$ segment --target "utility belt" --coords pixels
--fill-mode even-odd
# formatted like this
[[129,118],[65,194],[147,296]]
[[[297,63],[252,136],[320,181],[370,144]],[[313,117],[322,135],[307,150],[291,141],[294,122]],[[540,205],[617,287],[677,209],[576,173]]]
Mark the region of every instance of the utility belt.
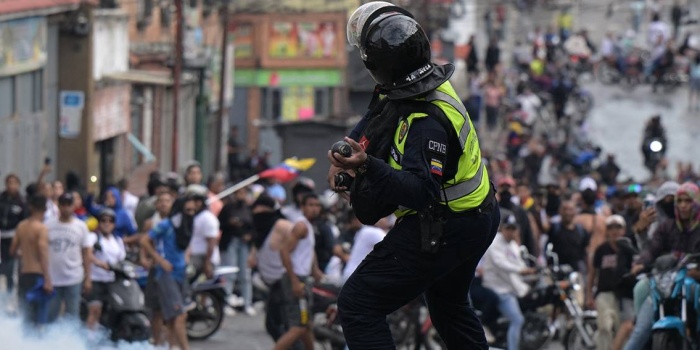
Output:
[[491,182],[491,190],[482,203],[478,207],[465,211],[457,213],[453,212],[445,205],[437,203],[429,205],[427,209],[417,213],[420,225],[421,243],[421,252],[432,254],[437,253],[441,244],[444,226],[448,219],[466,217],[479,215],[483,212],[492,209],[496,202],[495,197],[495,189]]

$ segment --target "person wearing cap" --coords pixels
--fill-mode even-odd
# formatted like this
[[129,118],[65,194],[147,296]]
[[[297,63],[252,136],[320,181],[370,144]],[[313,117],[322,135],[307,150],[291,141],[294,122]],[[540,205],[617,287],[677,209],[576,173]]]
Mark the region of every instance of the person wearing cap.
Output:
[[196,213],[194,218],[192,235],[189,247],[190,261],[197,271],[197,275],[203,273],[210,279],[213,275],[213,268],[220,263],[220,254],[218,244],[220,225],[218,218],[209,210],[206,203],[208,190],[205,186],[197,184],[190,184],[185,191],[184,196],[194,200],[196,208]]
[[95,330],[100,320],[102,312],[102,308],[105,297],[109,292],[108,285],[116,280],[114,272],[110,271],[110,267],[118,263],[126,258],[126,250],[123,240],[113,234],[115,229],[116,214],[112,209],[106,208],[100,212],[98,219],[98,226],[97,231],[89,234],[89,241],[93,248],[92,260],[91,277],[93,282],[92,291],[87,297],[88,305],[88,315],[86,324],[89,329]]
[[58,199],[59,217],[50,221],[46,224],[48,228],[49,252],[49,270],[53,286],[56,291],[56,296],[52,300],[49,307],[49,320],[54,322],[58,317],[63,303],[64,305],[64,315],[75,319],[79,317],[81,294],[81,286],[84,293],[89,293],[92,287],[91,272],[91,266],[92,246],[89,239],[89,232],[86,224],[74,215],[74,198],[71,192],[65,192]]
[[508,318],[509,322],[507,337],[508,350],[515,350],[519,349],[521,330],[524,323],[524,319],[518,302],[518,298],[525,296],[531,287],[523,281],[522,276],[536,273],[535,269],[529,268],[521,256],[517,240],[519,228],[515,216],[509,215],[503,218],[499,232],[483,257],[483,286],[494,291],[499,296],[499,309],[502,315]]
[[535,219],[523,208],[519,202],[519,198],[516,194],[516,183],[512,177],[508,176],[501,178],[498,183],[498,203],[501,211],[507,210],[514,215],[519,226],[519,237],[517,237],[517,242],[525,247],[536,256],[539,254],[539,236],[534,233],[531,225]]
[[132,214],[125,209],[123,205],[122,196],[120,190],[114,186],[109,186],[102,194],[102,205],[98,205],[93,202],[90,196],[84,205],[93,216],[97,217],[103,209],[108,208],[112,209],[116,215],[115,229],[114,234],[122,238],[126,244],[130,244],[138,242],[139,238],[135,233],[137,232],[137,228],[135,220]]
[[[621,341],[631,329],[631,323],[634,318],[633,297],[633,290],[636,280],[634,276],[630,275],[632,264],[636,251],[627,238],[624,238],[626,223],[623,217],[619,215],[612,215],[605,220],[606,230],[606,242],[602,243],[594,252],[591,267],[588,273],[586,287],[587,307],[597,310],[598,334],[596,338],[597,349],[603,349],[620,348],[612,346],[615,338],[615,343],[620,345]],[[621,243],[621,239],[627,241]],[[622,329],[628,330],[623,333]]]
[[9,250],[9,255],[15,257],[21,252],[19,257],[20,263],[18,282],[18,302],[21,314],[26,324],[36,325],[40,324],[40,305],[30,301],[27,293],[38,284],[43,284],[42,288],[45,294],[53,293],[53,288],[48,263],[49,248],[48,239],[48,230],[43,221],[46,208],[46,198],[40,195],[35,195],[30,197],[28,205],[30,214],[28,218],[19,222]]
[[[366,68],[377,85],[367,113],[344,140],[354,149],[350,157],[328,151],[330,165],[328,177],[332,189],[341,192],[349,190],[351,202],[360,221],[371,226],[394,211],[399,220],[346,282],[338,300],[340,318],[349,349],[393,348],[394,344],[385,316],[424,293],[433,323],[449,347],[487,348],[484,332],[468,300],[469,286],[478,262],[496,234],[499,215],[488,173],[483,163],[477,133],[459,97],[449,81],[454,71],[452,63],[441,66],[432,63],[429,38],[410,12],[386,2],[372,1],[357,8],[348,21],[347,34],[350,45],[357,47]],[[355,177],[351,188],[337,187],[333,177],[341,172],[348,172]]]
[[[662,255],[673,253],[681,255],[699,253],[700,249],[700,188],[692,182],[686,182],[680,186],[676,192],[675,201],[675,211],[674,220],[668,220],[658,226],[651,236],[651,240],[646,248],[640,253],[639,258],[633,266],[633,271],[650,269],[655,260]],[[625,346],[625,350],[633,350],[642,348],[650,338],[654,312],[651,302],[647,297],[649,293],[649,284],[647,279],[642,279],[636,284],[634,296],[635,308],[638,308],[637,316],[633,333]],[[700,270],[696,269],[688,270],[688,276],[700,282]]]

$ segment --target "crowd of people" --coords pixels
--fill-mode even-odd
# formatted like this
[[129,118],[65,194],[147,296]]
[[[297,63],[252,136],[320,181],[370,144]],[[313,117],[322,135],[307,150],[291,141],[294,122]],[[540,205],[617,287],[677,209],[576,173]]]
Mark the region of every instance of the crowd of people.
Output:
[[[128,259],[144,268],[140,281],[153,326],[153,344],[189,348],[185,328],[187,312],[193,305],[188,285],[197,276],[212,277],[216,266],[237,266],[240,272],[226,279],[227,314],[235,314],[234,307],[249,315],[257,314],[253,299],[253,272],[269,287],[265,327],[279,349],[291,348],[297,341],[312,350],[314,338],[309,326],[310,285],[321,280],[342,285],[395,222],[391,215],[372,225],[362,225],[339,195],[328,191],[321,193],[314,182],[302,177],[285,186],[274,179],[265,179],[222,198],[218,196],[228,185],[267,168],[268,151],[261,157],[254,150],[244,162],[234,127],[228,142],[229,172],[211,174],[205,183],[201,167],[194,162],[181,173],[152,173],[141,199],[129,192],[126,179],[104,189],[96,196],[86,193],[78,178],[69,174],[65,181],[44,181],[51,169],[45,165],[38,180],[23,190],[19,177],[7,174],[0,202],[0,275],[5,281],[4,311],[21,314],[30,332],[61,319],[79,320],[82,301],[87,305],[86,328],[98,331],[107,284],[116,279],[112,267]],[[636,277],[649,270],[655,259],[666,253],[690,254],[700,252],[700,174],[689,164],[678,164],[677,178],[671,179],[663,160],[652,169],[649,182],[622,179],[613,154],[596,164],[592,161],[601,153],[585,136],[585,108],[569,108],[584,95],[577,84],[578,74],[587,71],[600,78],[603,65],[609,64],[624,74],[630,74],[628,57],[635,47],[623,36],[607,35],[597,47],[584,31],[574,32],[571,14],[563,10],[553,27],[536,28],[515,46],[512,69],[505,69],[498,44],[506,35],[507,7],[498,5],[484,15],[490,42],[483,63],[479,59],[474,38],[470,40],[467,62],[470,95],[464,102],[476,127],[484,111],[486,128],[494,132],[506,131],[505,143],[482,154],[496,191],[502,219],[498,235],[484,257],[472,288],[486,330],[494,327],[499,314],[509,318],[508,349],[518,349],[524,319],[517,301],[532,289],[522,278],[538,271],[521,258],[519,245],[544,261],[545,247],[549,242],[564,264],[585,275],[585,307],[598,310],[598,349],[639,349],[649,338],[654,317],[647,281]],[[700,56],[692,49],[690,35],[676,48],[678,12],[672,9],[673,34],[654,12],[647,35],[649,58],[638,71],[653,82],[686,56],[692,102],[700,89]],[[658,128],[651,119],[650,134]]]

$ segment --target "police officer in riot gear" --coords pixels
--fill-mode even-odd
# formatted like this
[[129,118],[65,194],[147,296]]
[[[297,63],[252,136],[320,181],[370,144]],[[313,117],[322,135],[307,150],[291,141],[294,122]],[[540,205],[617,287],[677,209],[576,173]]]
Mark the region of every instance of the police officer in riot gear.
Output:
[[[464,107],[448,80],[455,68],[451,65],[437,66],[431,63],[429,39],[409,11],[385,2],[370,2],[358,8],[348,22],[348,41],[359,48],[366,67],[378,85],[368,112],[345,140],[354,150],[349,157],[329,151],[329,182],[336,191],[347,192],[356,215],[364,224],[373,224],[380,218],[394,212],[398,218],[396,224],[360,265],[343,287],[338,303],[343,330],[350,349],[394,349],[394,344],[384,316],[424,294],[433,323],[449,349],[488,349],[481,325],[468,300],[469,289],[477,264],[495,236],[500,219],[493,189],[482,161],[477,135]],[[343,171],[355,177],[350,187],[336,187],[334,176]]]

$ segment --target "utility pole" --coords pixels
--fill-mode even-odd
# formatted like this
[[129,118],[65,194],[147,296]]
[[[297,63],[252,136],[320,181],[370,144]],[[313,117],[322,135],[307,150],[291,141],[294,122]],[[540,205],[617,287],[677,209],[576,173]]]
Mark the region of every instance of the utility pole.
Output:
[[220,171],[222,168],[221,154],[222,150],[222,141],[224,129],[224,119],[227,114],[227,110],[225,101],[227,85],[227,53],[228,39],[229,11],[228,0],[223,0],[221,9],[222,23],[222,34],[221,51],[220,74],[219,103],[219,108],[217,118],[217,129],[220,133],[216,137],[215,162],[215,167],[216,171]]
[[174,0],[176,8],[176,23],[175,46],[173,74],[173,109],[172,114],[173,118],[171,159],[173,171],[177,172],[178,156],[178,143],[179,103],[180,84],[181,78],[183,59],[183,4],[183,0]]

